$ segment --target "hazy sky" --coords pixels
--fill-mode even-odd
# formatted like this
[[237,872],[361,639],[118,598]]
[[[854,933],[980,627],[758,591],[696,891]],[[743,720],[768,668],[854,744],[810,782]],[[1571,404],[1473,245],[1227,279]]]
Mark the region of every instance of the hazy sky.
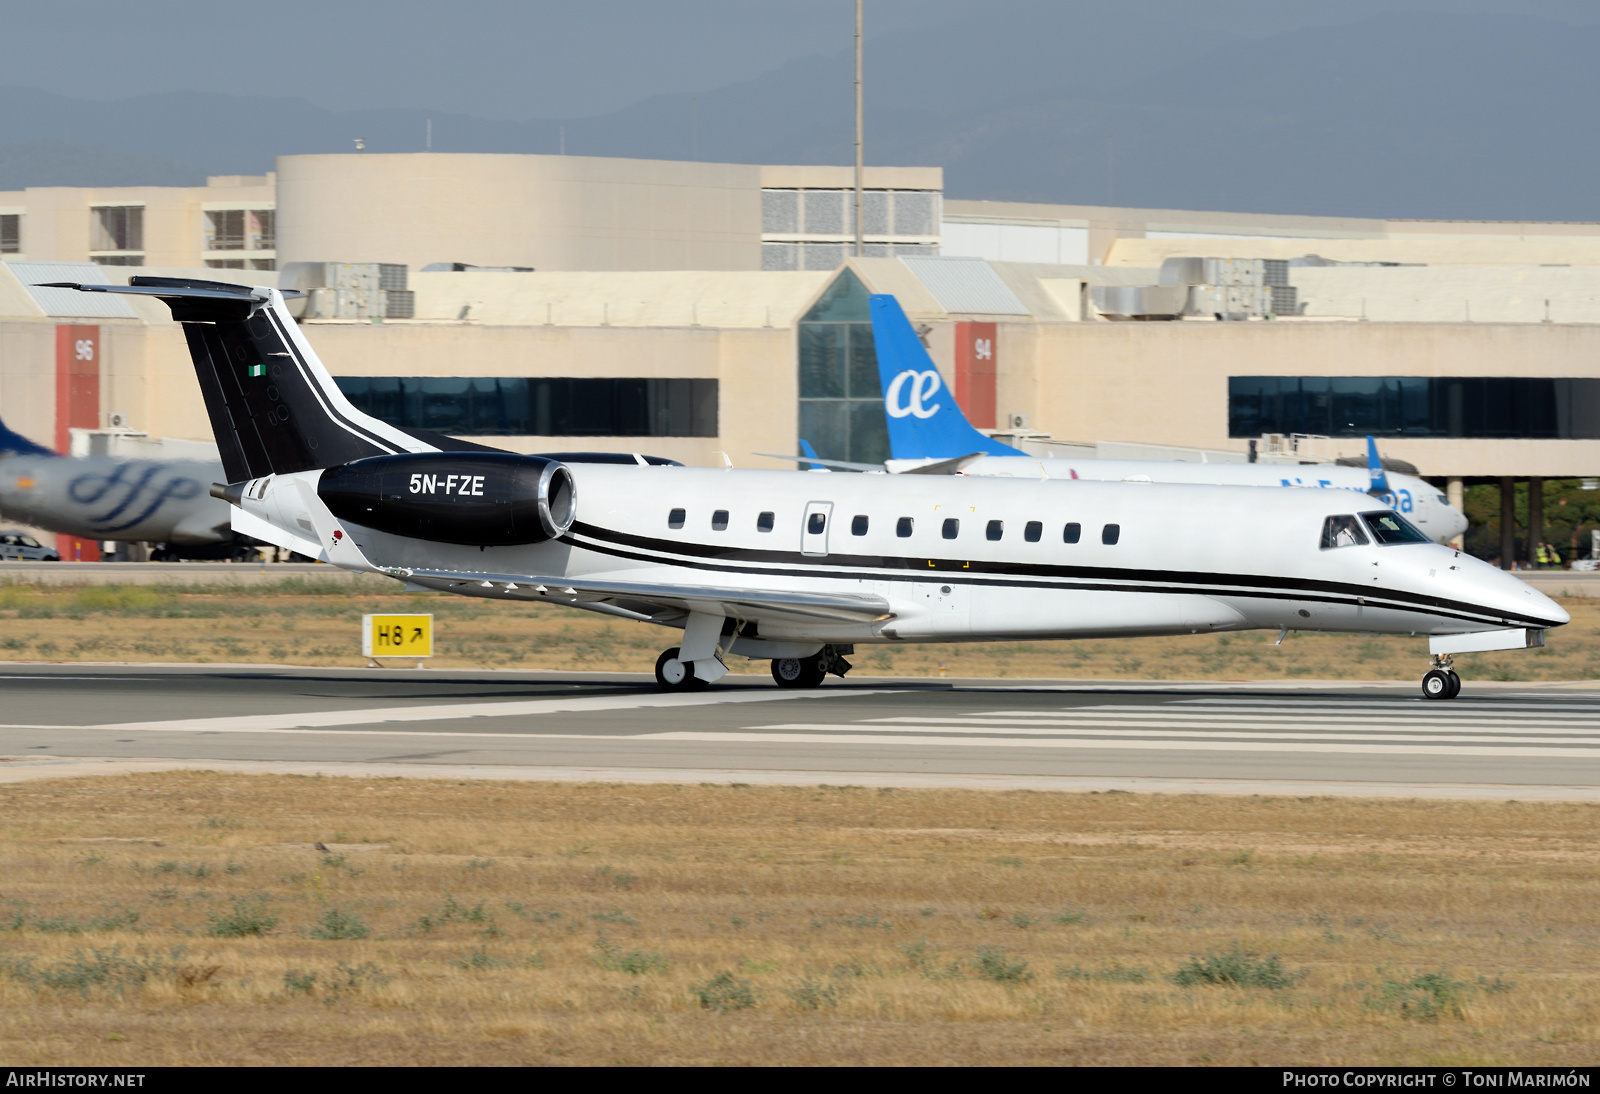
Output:
[[[800,57],[841,54],[851,48],[854,0],[449,0],[279,0],[254,6],[209,0],[0,0],[0,82],[90,99],[115,99],[146,92],[197,90],[293,96],[333,110],[400,106],[517,120],[599,115],[659,94],[691,94],[753,77]],[[1600,22],[1600,5],[1590,0],[1419,0],[1405,4],[1373,0],[1119,0],[1115,8],[1159,21],[1254,37],[1407,9],[1518,14],[1592,25]],[[894,49],[895,32],[945,20],[1015,21],[1024,36],[1038,6],[1105,10],[1112,0],[1092,4],[1063,0],[867,0],[868,39],[874,50]]]

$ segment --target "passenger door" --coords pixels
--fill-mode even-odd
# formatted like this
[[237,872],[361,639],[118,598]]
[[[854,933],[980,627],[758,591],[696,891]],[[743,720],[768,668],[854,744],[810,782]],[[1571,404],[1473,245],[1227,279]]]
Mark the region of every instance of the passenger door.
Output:
[[807,504],[802,525],[802,555],[823,556],[828,555],[828,537],[833,503],[814,501]]

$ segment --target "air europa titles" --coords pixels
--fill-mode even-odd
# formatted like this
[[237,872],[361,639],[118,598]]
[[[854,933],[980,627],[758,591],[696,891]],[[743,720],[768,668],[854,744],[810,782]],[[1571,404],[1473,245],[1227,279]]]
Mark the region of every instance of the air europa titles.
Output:
[[411,474],[410,479],[410,493],[415,494],[423,493],[430,494],[438,493],[477,496],[483,496],[485,475],[463,475]]

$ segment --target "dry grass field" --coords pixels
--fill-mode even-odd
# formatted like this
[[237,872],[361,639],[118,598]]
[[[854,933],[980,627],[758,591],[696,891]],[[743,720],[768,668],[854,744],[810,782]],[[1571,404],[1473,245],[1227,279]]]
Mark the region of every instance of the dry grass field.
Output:
[[514,784],[171,773],[0,786],[0,1058],[13,1065],[306,1064],[1591,1064],[1600,1027],[1597,805],[795,787]]
[[[262,588],[0,585],[0,660],[217,662],[360,666],[365,663],[360,653],[360,616],[378,612],[433,612],[436,616],[436,667],[650,672],[660,651],[676,642],[677,632],[551,605],[498,603],[437,594],[377,595],[294,579]],[[1293,678],[1373,680],[1419,678],[1426,667],[1426,647],[1422,639],[1293,633],[1281,647],[1272,645],[1276,633],[1250,632],[1241,634],[1072,642],[1025,642],[861,647],[852,661],[862,675],[1253,680]],[[1574,622],[1550,634],[1544,650],[1460,656],[1456,662],[1465,678],[1509,681],[1600,679],[1600,599],[1563,599]],[[766,674],[766,663],[732,659],[731,669]]]

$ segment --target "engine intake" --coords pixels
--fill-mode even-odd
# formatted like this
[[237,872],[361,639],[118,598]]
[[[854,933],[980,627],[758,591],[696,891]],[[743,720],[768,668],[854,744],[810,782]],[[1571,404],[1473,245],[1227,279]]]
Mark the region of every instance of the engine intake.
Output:
[[565,533],[575,517],[575,487],[570,470],[563,463],[542,457],[488,452],[406,454],[371,457],[324,470],[318,486],[318,495],[337,518],[384,532],[445,543],[484,546],[509,546],[547,541]]

